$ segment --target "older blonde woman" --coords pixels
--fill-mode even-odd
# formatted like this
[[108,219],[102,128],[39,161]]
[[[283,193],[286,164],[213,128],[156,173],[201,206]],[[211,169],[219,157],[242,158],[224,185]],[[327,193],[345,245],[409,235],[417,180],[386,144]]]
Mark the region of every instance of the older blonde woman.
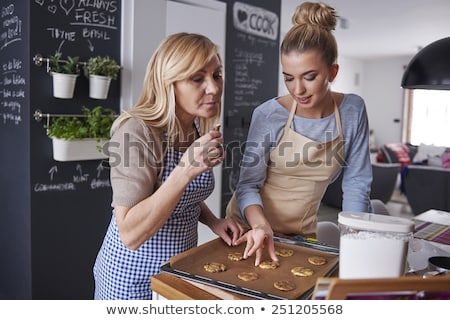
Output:
[[216,46],[207,38],[198,34],[180,33],[169,36],[161,43],[149,62],[141,96],[136,105],[117,119],[112,128],[112,136],[109,147],[113,195],[112,204],[114,208],[111,221],[94,266],[95,290],[95,299],[151,299],[150,279],[152,275],[159,273],[161,265],[171,257],[197,245],[197,226],[199,221],[207,225],[228,244],[233,244],[242,233],[242,228],[231,219],[217,219],[204,202],[213,190],[214,184],[212,168],[224,160],[223,140],[220,132],[210,129],[219,119],[223,88],[222,63]]

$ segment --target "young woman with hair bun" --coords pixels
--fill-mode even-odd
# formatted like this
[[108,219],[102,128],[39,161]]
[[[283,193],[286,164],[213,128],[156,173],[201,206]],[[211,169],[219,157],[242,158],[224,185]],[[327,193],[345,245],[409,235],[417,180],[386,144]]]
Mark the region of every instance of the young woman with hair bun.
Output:
[[267,250],[272,260],[278,260],[274,249],[273,234],[293,236],[315,237],[317,229],[317,214],[321,200],[328,186],[343,171],[343,211],[370,212],[370,189],[372,178],[369,147],[369,130],[365,104],[359,95],[332,91],[331,85],[340,70],[337,62],[338,50],[333,32],[338,20],[336,10],[327,4],[319,2],[305,2],[297,7],[292,19],[293,25],[283,39],[280,50],[282,71],[288,94],[273,98],[263,103],[254,110],[249,130],[238,183],[235,193],[227,207],[227,216],[237,218],[248,230],[236,243],[246,242],[244,258],[256,254],[255,265],[260,263],[263,249]]

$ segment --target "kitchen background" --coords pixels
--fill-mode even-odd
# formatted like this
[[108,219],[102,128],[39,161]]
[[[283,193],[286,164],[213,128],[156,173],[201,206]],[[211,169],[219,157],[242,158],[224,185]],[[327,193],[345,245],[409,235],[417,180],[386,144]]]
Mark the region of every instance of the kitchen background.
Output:
[[[37,108],[60,110],[56,100],[47,97],[51,86],[44,69],[36,67],[32,61],[36,49],[44,46],[37,38],[49,35],[49,30],[38,30],[34,27],[42,17],[43,8],[54,14],[57,4],[50,0],[33,0],[28,3],[0,0],[3,24],[0,53],[7,52],[15,46],[21,50],[15,58],[1,57],[3,77],[9,65],[29,80],[17,82],[18,87],[23,86],[15,100],[23,104],[21,109],[3,113],[3,122],[0,128],[2,149],[0,161],[2,168],[0,187],[3,208],[0,214],[0,299],[88,299],[92,297],[93,284],[91,268],[110,216],[110,192],[105,182],[94,191],[92,185],[76,192],[37,192],[34,183],[52,177],[78,175],[82,178],[91,170],[91,177],[107,174],[98,170],[97,163],[83,162],[84,173],[75,163],[62,165],[51,160],[51,148],[42,125],[33,120],[33,112]],[[129,108],[139,96],[146,67],[150,55],[165,35],[179,31],[187,31],[203,33],[212,38],[221,48],[225,61],[237,68],[232,54],[252,54],[251,47],[241,52],[239,41],[253,42],[264,58],[264,62],[273,67],[279,65],[276,44],[291,25],[290,20],[298,1],[290,0],[267,1],[251,0],[234,1],[196,0],[171,1],[163,0],[104,0],[106,7],[89,7],[86,12],[110,12],[109,29],[100,27],[88,40],[104,41],[108,46],[97,45],[94,51],[102,53],[111,44],[111,52],[121,60],[122,72],[115,93],[108,101],[116,110]],[[448,35],[450,20],[445,16],[450,10],[450,2],[446,0],[419,1],[385,0],[376,1],[330,0],[329,4],[333,5],[344,19],[336,34],[340,51],[340,73],[333,86],[335,90],[360,94],[366,101],[370,124],[378,144],[402,141],[403,90],[400,83],[404,68],[419,48]],[[261,37],[248,33],[243,40],[241,32],[232,32],[232,6],[235,2],[248,12],[258,13],[259,8],[275,14],[273,25],[280,33],[258,42]],[[215,168],[216,188],[208,203],[215,213],[220,214],[224,203],[224,186],[231,190],[235,172],[222,175],[222,168]],[[267,86],[270,90],[262,90],[269,97],[286,92],[277,70],[267,68],[268,74],[254,78],[255,83]],[[58,12],[62,18],[54,21],[56,25],[64,22],[64,15],[72,17],[72,6],[89,5],[90,2],[64,1]],[[84,56],[92,48],[86,39],[83,48],[71,48],[68,40],[62,50],[66,56],[78,51]],[[233,134],[244,138],[247,117],[242,117],[243,132],[236,129]],[[210,238],[210,234],[200,226],[200,241]],[[75,103],[67,102],[72,110],[81,103],[91,101],[83,98]],[[224,120],[231,115],[226,112],[231,105],[225,105]],[[234,42],[233,48],[237,50],[230,53],[230,36]],[[254,60],[246,60],[246,67],[250,68]],[[60,168],[59,173],[49,171],[56,166]],[[3,91],[3,101],[11,98]],[[247,99],[252,96],[248,92],[243,95]]]

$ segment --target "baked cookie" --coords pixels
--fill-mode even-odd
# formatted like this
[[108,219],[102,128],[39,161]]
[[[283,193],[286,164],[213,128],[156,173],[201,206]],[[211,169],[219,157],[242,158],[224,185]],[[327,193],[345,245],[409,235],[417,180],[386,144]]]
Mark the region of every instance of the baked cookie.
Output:
[[282,280],[274,282],[274,287],[279,290],[284,291],[290,291],[295,289],[296,287],[295,283],[292,282],[287,280]]
[[294,251],[290,249],[276,249],[276,252],[275,250],[276,255],[283,257],[289,257],[293,255],[294,253]]
[[279,265],[279,263],[275,261],[268,260],[266,261],[262,261],[259,265],[260,268],[265,269],[276,269]]
[[308,258],[308,262],[314,265],[323,265],[327,263],[327,259],[325,257],[319,256],[312,256]]
[[242,272],[237,275],[238,278],[244,281],[253,281],[258,279],[259,277],[259,275],[257,273],[253,272]]
[[239,261],[243,259],[243,254],[240,252],[235,252],[233,253],[229,253],[228,255],[228,259],[232,261]]
[[291,273],[296,276],[302,277],[306,277],[311,276],[314,274],[314,271],[310,269],[305,267],[298,266],[291,269]]
[[204,265],[204,269],[208,272],[214,273],[221,272],[225,271],[226,270],[226,266],[224,264],[215,262],[210,262],[212,263],[207,263]]

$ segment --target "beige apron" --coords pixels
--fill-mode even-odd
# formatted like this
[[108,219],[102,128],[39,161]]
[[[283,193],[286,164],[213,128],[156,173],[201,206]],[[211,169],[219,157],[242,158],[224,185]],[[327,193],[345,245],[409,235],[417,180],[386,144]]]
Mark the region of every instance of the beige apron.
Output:
[[[298,133],[291,129],[291,124],[298,105],[294,102],[287,122],[285,126],[283,135],[275,149],[271,152],[265,184],[260,191],[265,215],[275,233],[279,233],[287,235],[301,235],[315,237],[317,222],[317,212],[324,193],[331,180],[338,172],[343,164],[344,154],[344,141],[342,133],[341,121],[337,104],[334,111],[338,133],[337,137],[333,140],[323,143],[316,142]],[[227,216],[240,219],[239,208],[234,194],[227,207]]]

